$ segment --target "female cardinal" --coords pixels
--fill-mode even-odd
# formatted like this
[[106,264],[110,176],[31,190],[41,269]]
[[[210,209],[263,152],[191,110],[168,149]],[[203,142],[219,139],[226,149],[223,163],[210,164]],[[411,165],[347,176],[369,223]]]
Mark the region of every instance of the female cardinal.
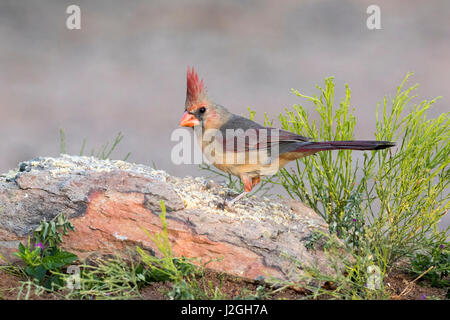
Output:
[[249,119],[230,113],[226,108],[211,101],[208,96],[203,82],[194,70],[188,68],[187,75],[187,90],[184,114],[180,122],[180,126],[193,127],[203,153],[214,166],[223,171],[239,177],[244,185],[244,192],[227,204],[232,204],[252,190],[260,181],[260,177],[272,175],[289,162],[325,150],[347,149],[354,150],[378,150],[394,146],[394,143],[385,141],[340,141],[312,142],[310,138],[302,136],[283,130],[262,126]]

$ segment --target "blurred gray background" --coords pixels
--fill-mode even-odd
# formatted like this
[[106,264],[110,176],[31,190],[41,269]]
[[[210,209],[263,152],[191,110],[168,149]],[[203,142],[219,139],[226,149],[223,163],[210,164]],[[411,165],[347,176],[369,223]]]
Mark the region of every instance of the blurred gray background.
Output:
[[[193,165],[174,166],[170,160],[171,143],[170,134],[177,126],[184,110],[186,66],[194,66],[205,81],[211,97],[235,113],[246,115],[248,106],[257,111],[257,119],[262,120],[265,111],[273,119],[286,107],[302,101],[289,92],[292,87],[306,94],[316,94],[315,84],[323,84],[324,77],[335,76],[337,100],[343,96],[345,83],[349,84],[357,118],[356,137],[371,140],[375,126],[374,110],[386,94],[391,97],[408,71],[416,73],[407,84],[420,83],[418,94],[421,99],[443,96],[434,106],[430,116],[436,116],[449,110],[450,82],[450,1],[326,0],[293,1],[241,0],[192,1],[174,0],[84,1],[0,0],[0,119],[0,172],[17,167],[18,162],[38,156],[56,156],[59,152],[59,128],[66,131],[68,153],[79,154],[83,138],[87,138],[86,150],[97,149],[121,131],[125,136],[112,158],[122,158],[131,151],[130,161],[156,166],[178,176],[206,174]],[[66,7],[74,3],[81,7],[81,30],[67,30],[66,25]],[[368,30],[366,26],[367,8],[372,3],[381,7],[381,30]]]

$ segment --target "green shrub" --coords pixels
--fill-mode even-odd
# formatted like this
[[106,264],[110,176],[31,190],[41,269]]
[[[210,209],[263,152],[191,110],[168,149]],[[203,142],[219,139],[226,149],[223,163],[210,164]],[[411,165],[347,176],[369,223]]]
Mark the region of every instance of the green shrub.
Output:
[[[297,198],[304,202],[325,218],[330,227],[330,231],[335,232],[349,244],[358,246],[361,239],[369,242],[372,251],[384,256],[384,261],[393,262],[402,257],[410,255],[428,245],[430,239],[436,241],[445,241],[447,231],[439,232],[437,225],[449,207],[449,196],[446,190],[449,183],[450,142],[449,113],[445,113],[434,119],[427,119],[427,111],[437,99],[426,100],[410,107],[416,85],[404,90],[404,84],[410,75],[408,74],[397,90],[391,104],[385,97],[380,111],[379,104],[375,113],[376,129],[374,136],[377,140],[395,141],[397,145],[394,149],[365,152],[363,164],[352,163],[352,151],[326,151],[298,160],[292,169],[282,169],[278,175],[280,183],[292,198]],[[334,85],[333,78],[326,78],[324,88],[318,87],[321,96],[306,96],[293,89],[296,95],[312,102],[320,117],[320,125],[311,120],[306,108],[299,104],[279,116],[283,129],[311,137],[315,140],[354,140],[354,130],[356,119],[350,106],[350,90],[346,85],[345,96],[335,109]]]

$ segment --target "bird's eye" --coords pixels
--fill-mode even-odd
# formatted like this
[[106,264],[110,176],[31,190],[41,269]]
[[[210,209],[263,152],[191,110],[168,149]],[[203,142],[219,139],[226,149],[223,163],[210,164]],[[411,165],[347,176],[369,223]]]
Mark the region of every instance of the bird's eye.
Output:
[[199,110],[200,113],[204,113],[206,110],[206,108],[205,107],[201,107]]

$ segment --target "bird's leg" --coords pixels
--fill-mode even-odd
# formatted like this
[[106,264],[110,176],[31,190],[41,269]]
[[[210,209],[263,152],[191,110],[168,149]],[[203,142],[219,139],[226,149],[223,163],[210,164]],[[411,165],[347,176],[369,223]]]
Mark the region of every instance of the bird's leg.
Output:
[[232,200],[228,202],[226,202],[226,205],[230,207],[236,202],[242,198],[250,192],[256,184],[257,185],[260,181],[260,177],[256,177],[251,179],[247,176],[246,175],[242,175],[241,178],[244,184],[244,192],[239,195]]
[[252,178],[252,187],[256,187],[255,186],[260,183],[261,179],[260,177],[256,177]]
[[249,192],[245,191],[243,192],[237,196],[232,200],[231,201],[227,201],[225,202],[226,206],[230,207],[236,202],[245,196],[245,195]]

